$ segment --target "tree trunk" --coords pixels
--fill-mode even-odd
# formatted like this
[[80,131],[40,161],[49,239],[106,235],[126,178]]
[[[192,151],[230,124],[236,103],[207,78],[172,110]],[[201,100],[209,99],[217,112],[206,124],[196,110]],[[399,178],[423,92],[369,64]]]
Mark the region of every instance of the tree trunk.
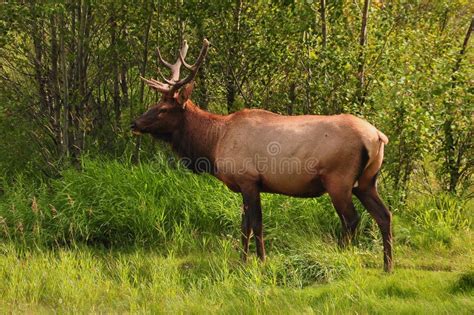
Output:
[[360,48],[359,58],[358,75],[358,82],[359,82],[357,94],[357,100],[361,109],[364,105],[366,96],[365,85],[365,51],[367,43],[367,26],[370,4],[370,0],[365,0],[364,4],[361,27],[359,42]]
[[[444,149],[445,153],[446,165],[448,169],[449,178],[448,189],[451,192],[455,192],[460,178],[461,172],[460,174],[461,161],[463,157],[463,152],[459,152],[456,155],[456,148],[459,143],[457,143],[452,127],[454,123],[455,109],[453,105],[453,101],[449,100],[445,102],[446,119],[443,128],[445,140]],[[451,78],[451,89],[455,89],[458,82],[456,75],[460,68],[462,60],[465,54],[474,26],[474,16],[471,20],[470,24],[464,39],[463,45],[458,56]]]
[[38,90],[39,99],[40,105],[40,113],[46,113],[48,109],[48,103],[46,90],[45,83],[44,73],[43,69],[44,65],[42,64],[43,58],[43,44],[42,25],[38,25],[41,20],[37,13],[37,8],[33,1],[30,6],[31,11],[33,16],[32,23],[32,36],[34,51],[34,64],[35,78]]
[[234,104],[237,90],[235,74],[235,69],[237,68],[238,58],[238,50],[240,34],[241,17],[242,13],[243,4],[243,0],[236,0],[233,15],[233,28],[232,41],[229,46],[228,57],[228,65],[226,73],[226,91],[227,109],[229,114],[235,111]]
[[[62,119],[61,127],[62,125],[62,155],[67,157],[70,155],[69,146],[69,133],[70,135],[69,126],[70,107],[69,102],[69,90],[68,73],[67,66],[66,62],[67,58],[64,39],[65,35],[65,28],[60,26],[59,39],[60,61],[62,76],[62,82],[63,86],[62,91],[63,95],[62,100],[63,105],[62,116],[61,121]],[[65,24],[64,14],[60,13],[59,21],[60,25],[64,26]]]
[[182,19],[181,14],[180,14],[182,10],[183,4],[184,6],[183,0],[176,0],[176,24],[178,27],[178,32],[177,36],[178,46],[176,47],[181,47],[182,44],[185,38],[184,37],[185,28],[184,19]]
[[[121,106],[125,108],[129,106],[129,99],[128,84],[127,80],[128,68],[128,60],[123,60],[120,69],[120,85],[122,97],[121,100]],[[126,41],[128,36],[127,29],[125,26],[122,31],[122,35],[121,36],[122,40]]]
[[87,81],[88,79],[88,50],[87,43],[89,38],[90,22],[90,7],[85,0],[81,0],[78,14],[79,18],[78,46],[77,65],[77,83],[79,95],[78,103],[76,101],[76,110],[75,114],[77,138],[75,146],[76,151],[76,156],[79,157],[85,147],[85,141],[86,135],[85,135],[87,127],[85,124],[86,120],[85,117],[88,104],[89,93]]
[[325,49],[327,45],[327,34],[326,15],[326,1],[324,0],[320,0],[320,13],[321,23],[322,43],[323,49]]
[[[149,48],[149,37],[152,19],[154,11],[154,7],[152,6],[145,26],[145,30],[143,36],[143,42],[142,59],[140,67],[140,75],[145,78],[145,73],[146,71],[148,58]],[[135,148],[132,157],[132,162],[136,164],[140,162],[141,137],[136,137]],[[140,110],[143,110],[145,108],[144,104],[144,90],[145,86],[143,80],[140,81],[139,98]],[[132,119],[134,118],[132,114]]]
[[445,29],[447,24],[448,24],[449,14],[449,8],[446,8],[445,11],[442,22],[441,21],[440,31],[440,35],[443,34],[443,33]]
[[113,86],[113,105],[115,117],[114,124],[114,129],[117,133],[120,126],[121,109],[120,90],[120,79],[118,59],[117,46],[117,21],[116,12],[113,12],[112,15],[110,28],[111,34],[111,42],[110,47],[112,52],[112,56]]
[[59,63],[58,59],[60,54],[59,50],[57,34],[57,17],[53,14],[50,19],[51,33],[51,63],[50,80],[52,95],[52,107],[53,111],[52,122],[53,130],[55,134],[56,142],[57,147],[56,148],[57,152],[61,152],[61,148],[63,141],[61,129],[61,108],[60,93],[58,71]]
[[[326,10],[326,1],[324,0],[320,0],[320,12],[321,26],[322,46],[323,58],[327,58],[326,52],[327,42],[327,33]],[[323,77],[324,87],[328,87],[328,82],[327,65],[323,64]],[[329,109],[330,104],[328,99],[326,98],[325,102],[323,102],[327,105],[323,108],[323,112],[324,114],[328,114],[333,113],[333,109]]]
[[308,114],[311,112],[312,104],[311,84],[312,80],[312,71],[310,63],[310,51],[311,47],[307,44],[307,34],[305,31],[303,41],[303,49],[308,51],[304,51],[303,55],[305,55],[305,57],[306,63],[304,60],[303,63],[304,67],[307,74],[307,77],[305,81],[305,86],[306,104],[303,108],[303,114]]
[[289,115],[293,115],[293,109],[294,105],[296,102],[296,85],[293,81],[290,85],[288,93],[289,100],[289,104],[287,106],[287,114]]
[[[206,110],[208,107],[209,99],[208,90],[206,82],[206,73],[207,75],[206,66],[206,61],[204,61],[204,63],[197,74],[199,86],[198,84],[199,94],[199,96],[198,103],[200,107]],[[200,19],[199,22],[197,26],[198,32],[198,37],[201,41],[205,36],[205,32],[203,28],[203,23]]]

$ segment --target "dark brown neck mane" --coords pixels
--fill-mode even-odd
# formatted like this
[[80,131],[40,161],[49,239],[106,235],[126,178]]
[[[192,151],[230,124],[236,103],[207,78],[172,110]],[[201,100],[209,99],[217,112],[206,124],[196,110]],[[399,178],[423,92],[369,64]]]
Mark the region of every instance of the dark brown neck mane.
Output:
[[172,136],[171,143],[173,148],[183,160],[184,163],[187,167],[196,172],[206,172],[213,173],[215,162],[215,151],[217,143],[223,131],[225,124],[225,116],[221,116],[204,111],[189,100],[186,103],[186,107],[184,115],[183,124]]

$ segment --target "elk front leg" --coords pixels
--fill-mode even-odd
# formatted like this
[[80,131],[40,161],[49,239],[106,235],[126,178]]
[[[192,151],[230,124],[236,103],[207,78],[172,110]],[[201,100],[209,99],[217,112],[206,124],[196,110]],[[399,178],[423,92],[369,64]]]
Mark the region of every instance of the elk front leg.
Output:
[[248,211],[245,205],[243,205],[242,210],[241,232],[241,236],[243,249],[242,254],[242,259],[245,263],[247,261],[249,246],[249,240],[252,230],[250,220],[249,221],[250,216],[246,214]]
[[[254,234],[256,245],[256,249],[258,257],[263,261],[265,260],[265,253],[263,235],[263,225],[261,203],[260,197],[260,193],[257,187],[255,186],[246,189],[242,191],[244,206],[244,211],[242,223],[242,237],[244,249],[244,254],[245,259],[248,251],[248,240],[250,236],[252,229]],[[245,232],[244,229],[244,220],[245,222]]]

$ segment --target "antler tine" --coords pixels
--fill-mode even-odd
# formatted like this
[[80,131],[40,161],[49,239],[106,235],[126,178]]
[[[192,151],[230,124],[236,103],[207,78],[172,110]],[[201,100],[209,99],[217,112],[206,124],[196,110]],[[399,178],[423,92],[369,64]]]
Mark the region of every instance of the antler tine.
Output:
[[187,64],[184,60],[184,56],[182,55],[180,51],[180,60],[183,65],[192,72],[185,78],[177,82],[171,87],[172,91],[176,91],[177,90],[184,85],[192,81],[195,77],[200,67],[203,62],[205,57],[206,57],[209,46],[209,41],[206,39],[204,39],[202,48],[195,64],[191,65]]
[[193,70],[193,65],[189,65],[184,59],[185,58],[180,52],[179,57],[179,58],[181,62],[185,67],[187,69],[191,71]]
[[[166,84],[152,79],[148,80],[143,78],[148,85],[153,88],[162,92],[169,92],[171,88],[175,83],[177,81],[179,81],[179,75],[180,71],[181,63],[179,59],[173,64],[170,63],[165,60],[162,55],[159,47],[157,47],[157,55],[159,63],[171,70],[171,78],[169,79],[166,78],[158,67],[158,71],[163,80]],[[186,55],[188,48],[186,41],[184,41],[180,53]]]
[[185,62],[185,55],[181,55],[179,56],[182,63],[187,69],[191,71],[195,71],[196,69],[194,68],[199,67],[205,57],[207,53],[207,50],[209,45],[209,41],[206,39],[204,39],[203,42],[203,46],[201,50],[200,54],[195,64],[191,65]]
[[185,58],[187,54],[189,46],[188,45],[186,40],[184,40],[181,49],[180,48],[179,53],[178,58],[176,62],[177,64],[180,60],[182,62],[181,56],[183,56],[183,58]]
[[164,81],[171,86],[175,84],[176,83],[172,81],[167,79],[158,67],[158,72]]
[[171,69],[173,65],[164,60],[161,54],[159,47],[157,47],[157,54],[159,62],[163,65]]
[[141,76],[139,77],[150,87],[160,92],[164,93],[168,93],[171,91],[171,87],[156,80],[152,79],[147,79]]
[[[175,63],[171,64],[164,60],[158,47],[157,50],[157,54],[159,62],[171,70],[171,78],[167,79],[158,67],[158,71],[165,83],[152,79],[147,79],[140,76],[141,79],[150,87],[158,91],[166,94],[173,93],[186,84],[192,81],[195,77],[199,68],[203,62],[208,50],[209,44],[209,40],[204,39],[202,48],[195,64],[191,65],[187,64],[184,60],[186,56],[189,47],[186,40],[184,40],[182,46],[179,51],[179,56]],[[187,77],[179,81],[180,69],[183,64],[187,69],[191,71]]]
[[172,66],[171,64],[171,72],[172,72],[170,80],[175,82],[171,83],[174,84],[179,81],[180,73],[180,69],[182,64],[181,60],[179,56],[183,55],[186,56],[189,47],[186,40],[184,40],[178,54],[178,57],[176,61]]

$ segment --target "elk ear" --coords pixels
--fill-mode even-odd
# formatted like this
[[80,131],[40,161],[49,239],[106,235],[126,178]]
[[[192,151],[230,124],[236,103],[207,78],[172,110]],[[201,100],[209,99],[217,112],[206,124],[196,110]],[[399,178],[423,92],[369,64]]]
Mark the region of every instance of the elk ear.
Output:
[[194,82],[190,82],[192,83],[187,84],[182,88],[179,91],[177,95],[176,99],[179,104],[184,107],[184,105],[191,95],[194,87]]

